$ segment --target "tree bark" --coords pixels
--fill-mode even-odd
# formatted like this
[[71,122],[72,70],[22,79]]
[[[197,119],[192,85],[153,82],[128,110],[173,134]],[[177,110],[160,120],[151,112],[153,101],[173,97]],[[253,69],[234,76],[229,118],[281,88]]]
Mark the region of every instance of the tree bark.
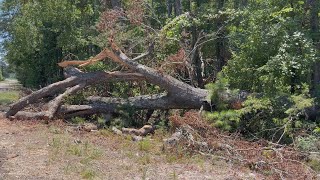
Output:
[[175,13],[175,16],[178,16],[182,14],[182,7],[181,0],[175,0],[175,5],[174,9]]
[[171,17],[172,16],[172,12],[174,11],[174,15],[177,16],[181,15],[182,13],[182,7],[181,0],[166,0],[167,10],[168,17]]
[[[319,15],[319,8],[320,4],[318,0],[308,0],[308,5],[310,9],[310,27],[313,41],[317,49],[320,50],[320,39],[319,22],[319,18],[318,13]],[[320,86],[320,62],[315,62],[314,68],[313,71],[313,88],[312,86],[314,96],[319,96],[318,93],[320,93],[319,90],[317,90]]]
[[191,48],[192,46],[193,51],[191,55],[191,60],[194,67],[193,66],[195,78],[196,86],[200,88],[204,88],[203,74],[201,66],[202,63],[200,57],[200,53],[198,45],[198,40],[199,36],[198,34],[196,25],[193,25],[192,30],[192,34],[191,32],[192,37]]
[[[219,72],[222,70],[223,66],[225,66],[230,55],[227,48],[227,41],[225,37],[227,36],[227,31],[223,24],[224,22],[224,20],[222,19],[218,19],[216,23],[217,32],[216,51],[216,57],[218,62],[217,67],[217,72]],[[225,0],[217,0],[216,5],[217,3],[217,9],[218,11],[222,11],[224,9],[225,5]]]
[[111,0],[111,4],[113,9],[117,9],[121,8],[121,1],[119,0]]

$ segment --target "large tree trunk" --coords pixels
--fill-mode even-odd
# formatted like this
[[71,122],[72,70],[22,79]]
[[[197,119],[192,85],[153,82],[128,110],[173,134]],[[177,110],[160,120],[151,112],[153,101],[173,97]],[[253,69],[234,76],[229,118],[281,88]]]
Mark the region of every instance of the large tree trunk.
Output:
[[[217,67],[218,72],[222,70],[223,66],[226,64],[226,60],[225,53],[226,55],[225,37],[225,27],[224,29],[222,20],[219,19],[216,23],[217,30],[218,34],[217,36],[218,36],[216,43],[216,57],[218,62]],[[217,10],[220,11],[224,8],[225,0],[217,0]]]
[[[58,64],[62,67],[65,67],[67,79],[50,85],[35,92],[21,99],[11,106],[10,110],[6,114],[7,117],[13,117],[44,118],[51,119],[56,115],[60,115],[60,117],[68,117],[98,113],[106,113],[115,112],[120,109],[130,106],[136,109],[146,109],[150,110],[159,109],[199,109],[204,105],[212,110],[215,107],[209,102],[207,98],[209,94],[208,90],[193,87],[173,77],[136,62],[138,58],[132,59],[128,57],[111,41],[112,50],[105,49],[94,58],[84,61],[66,61]],[[162,88],[165,92],[161,94],[132,97],[126,99],[106,97],[87,97],[89,104],[83,105],[66,105],[60,106],[64,97],[73,93],[86,86],[97,84],[103,82],[121,81],[138,81],[145,80]],[[107,58],[128,68],[135,73],[121,72],[100,72],[84,73],[77,69],[67,67],[70,65],[75,65],[84,66]],[[40,99],[49,96],[53,96],[62,91],[66,91],[48,103],[50,108],[43,112],[28,112],[20,111],[30,104],[35,103]],[[231,105],[237,98],[225,94],[220,98]],[[141,55],[139,58],[145,57]]]
[[116,9],[121,8],[121,0],[111,0],[111,4],[113,9]]
[[[319,21],[319,15],[318,17],[319,11],[319,7],[320,5],[319,0],[308,0],[308,5],[310,9],[310,28],[311,30],[312,38],[316,47],[320,50],[320,40]],[[313,73],[314,71],[313,78],[313,86],[312,88],[314,92],[312,93],[316,96],[318,92],[317,93],[317,88],[319,88],[320,86],[320,62],[316,62],[314,66]]]
[[172,15],[172,11],[174,11],[174,15],[177,16],[181,15],[182,13],[182,7],[181,0],[166,0],[167,10],[168,17],[171,17]]
[[175,12],[175,16],[178,16],[182,14],[182,7],[181,0],[175,0],[175,7],[174,8]]

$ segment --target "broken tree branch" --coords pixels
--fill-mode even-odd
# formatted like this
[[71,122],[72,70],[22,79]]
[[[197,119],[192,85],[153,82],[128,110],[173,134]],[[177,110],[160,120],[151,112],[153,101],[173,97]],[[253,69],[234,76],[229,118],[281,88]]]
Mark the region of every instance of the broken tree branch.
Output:
[[84,82],[83,84],[80,84],[68,89],[62,94],[61,94],[53,100],[48,103],[48,106],[49,108],[46,114],[45,115],[49,120],[53,119],[53,118],[56,113],[62,102],[65,97],[74,93],[80,90],[85,87],[85,86]]
[[22,98],[18,101],[16,103],[12,104],[10,110],[6,113],[6,117],[14,116],[17,112],[21,110],[30,104],[34,103],[40,99],[51,95],[51,96],[61,91],[63,91],[70,87],[76,86],[80,84],[84,84],[84,86],[92,85],[93,84],[103,82],[122,81],[143,80],[144,78],[143,76],[137,73],[114,72],[99,72],[85,73],[79,72],[64,80],[52,84],[37,91],[36,91],[29,95]]

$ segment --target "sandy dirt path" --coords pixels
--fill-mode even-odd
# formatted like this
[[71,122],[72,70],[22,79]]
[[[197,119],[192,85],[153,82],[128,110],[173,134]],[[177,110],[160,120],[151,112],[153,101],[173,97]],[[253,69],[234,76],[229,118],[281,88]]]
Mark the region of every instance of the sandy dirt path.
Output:
[[7,79],[4,81],[0,81],[0,91],[18,90],[21,86],[17,80],[15,79]]
[[193,157],[177,158],[169,154],[163,154],[160,149],[159,143],[155,140],[150,141],[150,148],[146,150],[141,150],[141,144],[132,141],[109,133],[103,135],[99,132],[77,132],[70,130],[68,126],[55,125],[29,121],[17,121],[13,122],[0,117],[0,180],[41,180],[68,179],[72,180],[77,179],[138,179],[152,179],[156,180],[183,179],[201,180],[210,179],[214,180],[235,179],[260,179],[258,175],[247,169],[215,159],[209,159],[201,157]]

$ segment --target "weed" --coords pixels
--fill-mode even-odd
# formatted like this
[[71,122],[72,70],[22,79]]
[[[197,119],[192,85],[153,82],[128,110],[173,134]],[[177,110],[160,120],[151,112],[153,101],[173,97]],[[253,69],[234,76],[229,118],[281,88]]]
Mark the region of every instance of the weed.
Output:
[[146,154],[144,155],[141,157],[140,157],[139,161],[142,165],[146,165],[151,163],[151,159],[149,155]]
[[84,165],[88,165],[91,161],[91,158],[87,157],[82,159],[81,158],[80,163]]
[[96,172],[90,169],[86,169],[82,172],[81,173],[82,178],[87,179],[94,179],[96,176]]
[[67,151],[69,154],[81,157],[83,154],[83,153],[82,149],[80,145],[70,145],[67,150]]
[[151,143],[149,139],[145,139],[143,140],[138,143],[139,147],[139,150],[142,151],[150,151],[152,147]]
[[314,160],[312,160],[308,163],[311,168],[317,172],[320,172],[320,161]]
[[94,148],[93,150],[92,148],[90,155],[88,156],[92,159],[99,159],[102,155],[103,154],[101,150],[96,148]]
[[77,167],[69,162],[68,163],[63,169],[65,174],[71,174],[72,172],[76,172],[77,171]]
[[83,157],[85,158],[81,160],[82,162],[80,163],[85,164],[86,164],[92,160],[95,159],[99,159],[102,155],[102,151],[99,149],[95,147],[91,144],[87,142],[86,142],[82,144],[72,144],[68,146],[67,152],[72,155],[74,155],[79,157]]
[[174,180],[178,180],[178,177],[175,171],[173,171],[173,173],[171,175],[171,179]]
[[102,128],[104,128],[106,125],[106,120],[102,117],[99,116],[97,119],[98,126]]
[[192,158],[194,162],[198,164],[201,168],[201,169],[205,169],[204,168],[205,164],[204,166],[205,162],[205,161],[203,157],[199,155],[194,155]]

